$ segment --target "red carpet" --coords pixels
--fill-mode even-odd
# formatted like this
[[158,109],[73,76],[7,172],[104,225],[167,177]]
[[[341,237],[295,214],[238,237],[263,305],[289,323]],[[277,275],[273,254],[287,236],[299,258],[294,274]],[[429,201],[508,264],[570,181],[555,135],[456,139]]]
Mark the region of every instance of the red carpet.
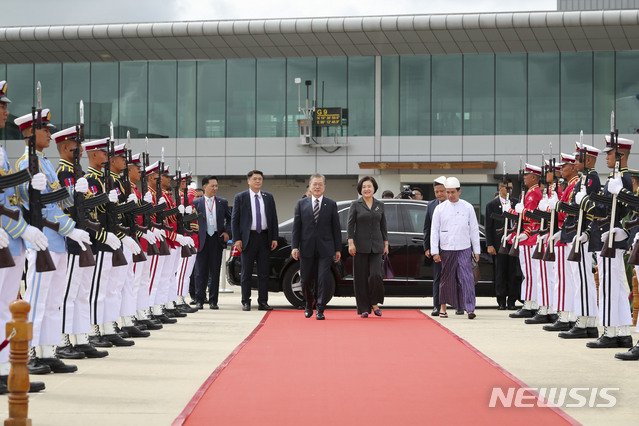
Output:
[[362,320],[352,311],[326,311],[327,321],[305,319],[302,311],[278,311],[268,313],[260,325],[211,376],[173,424],[178,425],[347,425],[362,424],[385,425],[508,424],[569,424],[577,422],[558,409],[542,407],[524,408],[489,408],[489,402],[493,387],[508,388],[525,386],[463,340],[418,311],[385,310],[383,318],[371,317]]

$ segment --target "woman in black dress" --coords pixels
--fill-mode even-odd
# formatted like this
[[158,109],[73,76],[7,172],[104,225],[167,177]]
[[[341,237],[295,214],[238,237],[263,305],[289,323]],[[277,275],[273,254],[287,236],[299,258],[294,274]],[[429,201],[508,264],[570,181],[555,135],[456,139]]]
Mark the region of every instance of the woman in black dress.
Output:
[[389,251],[386,220],[384,212],[384,204],[373,197],[378,188],[377,183],[373,177],[365,176],[358,183],[358,192],[362,197],[351,203],[348,220],[348,238],[349,252],[354,259],[354,287],[358,314],[365,319],[372,311],[378,316],[383,315],[378,305],[383,303],[384,291],[382,273],[382,255],[387,255]]

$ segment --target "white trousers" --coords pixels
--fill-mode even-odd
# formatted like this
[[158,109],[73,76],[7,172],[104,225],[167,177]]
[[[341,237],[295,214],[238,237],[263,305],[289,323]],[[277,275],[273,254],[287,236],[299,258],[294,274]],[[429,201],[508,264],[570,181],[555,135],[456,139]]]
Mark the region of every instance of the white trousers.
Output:
[[535,280],[535,284],[537,299],[531,299],[537,301],[540,306],[550,306],[553,298],[552,290],[553,290],[555,284],[553,280],[554,272],[555,262],[546,262],[540,259],[538,260],[533,260],[533,268],[538,268],[539,272],[539,280]]
[[[10,303],[17,299],[20,288],[21,279],[24,268],[24,263],[26,256],[24,249],[21,255],[12,257],[16,265],[12,267],[0,269],[0,343],[6,338],[6,323],[12,320],[12,316],[9,307]],[[8,346],[0,352],[0,363],[4,363],[9,361],[9,356],[10,350]]]
[[567,265],[570,269],[569,271],[572,276],[574,281],[575,291],[573,301],[574,312],[578,316],[597,316],[598,314],[596,285],[592,268],[592,253],[588,252],[588,243],[582,243],[579,250],[580,261],[576,262],[566,261]]
[[167,260],[168,260],[169,256],[153,256],[152,263],[149,272],[150,281],[149,284],[149,306],[165,303],[160,301],[158,294],[159,294],[159,289],[161,286],[161,275],[163,267]]
[[189,290],[190,278],[194,269],[196,256],[192,254],[192,256],[184,258],[180,258],[176,277],[177,285],[177,296],[186,296],[189,294]]
[[89,303],[92,279],[95,267],[78,267],[79,256],[71,254],[67,254],[67,264],[66,287],[63,300],[61,307],[62,313],[62,332],[66,334],[81,334],[90,332],[90,301]]
[[526,301],[537,301],[537,285],[540,281],[540,272],[539,261],[532,259],[532,255],[536,246],[528,246],[520,245],[519,248],[520,249],[519,256],[520,263],[523,279],[521,286],[521,300]]
[[120,316],[133,316],[136,312],[137,289],[135,279],[133,256],[132,252],[124,246],[123,248],[124,254],[128,264],[122,268],[124,269],[122,278],[124,282],[121,293]]
[[28,266],[26,279],[27,285],[25,300],[30,303],[31,309],[28,315],[28,319],[33,325],[33,333],[31,346],[58,345],[62,331],[62,312],[60,308],[64,299],[67,253],[61,253],[49,252],[56,268],[55,270],[41,273],[36,272],[36,251],[32,249],[27,249]]
[[568,245],[555,247],[556,256],[555,269],[553,275],[555,279],[555,285],[553,293],[553,306],[559,311],[574,311],[574,306],[575,280],[569,263],[574,263],[567,260],[571,247],[569,243]]
[[149,294],[150,290],[149,286],[150,284],[150,272],[152,263],[157,261],[157,256],[147,256],[147,261],[134,264],[134,286],[137,290],[136,299],[136,310],[147,310],[151,305],[149,300],[150,298]]
[[623,275],[625,272],[624,267],[623,256],[624,250],[616,249],[616,256],[613,258],[607,258],[601,257],[600,252],[597,253],[597,259],[599,274],[599,318],[601,326],[611,326],[615,327],[632,325],[632,318],[628,296],[627,287]]
[[119,320],[122,298],[122,293],[126,278],[127,272],[127,268],[129,267],[130,263],[129,264],[116,267],[111,267],[105,301],[104,308],[104,322],[111,322]]
[[96,258],[96,264],[93,275],[90,293],[90,310],[91,324],[96,325],[102,325],[105,321],[105,303],[109,286],[109,282],[111,278],[112,262],[112,252],[98,251]]
[[160,287],[158,288],[158,292],[156,304],[163,304],[177,299],[177,284],[175,276],[177,271],[178,263],[180,259],[180,253],[179,249],[171,249],[171,254],[167,256],[160,275]]

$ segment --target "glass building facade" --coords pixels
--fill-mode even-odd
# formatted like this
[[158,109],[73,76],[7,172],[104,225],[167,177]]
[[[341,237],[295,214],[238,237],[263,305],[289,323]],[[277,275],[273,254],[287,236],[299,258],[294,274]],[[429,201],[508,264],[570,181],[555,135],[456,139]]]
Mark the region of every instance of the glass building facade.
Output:
[[[107,137],[109,121],[114,123],[117,137],[124,138],[128,129],[133,138],[276,138],[298,137],[298,89],[294,78],[316,81],[317,106],[348,108],[348,124],[342,132],[348,136],[375,136],[376,57],[323,57],[319,58],[234,59],[226,60],[36,64],[0,64],[0,79],[8,80],[11,116],[29,113],[33,102],[35,81],[42,81],[44,106],[52,109],[54,123],[63,129],[78,122],[78,102],[84,100],[87,135],[91,138]],[[639,123],[639,51],[622,52],[544,53],[469,55],[381,56],[381,136],[532,135],[578,134],[581,129],[587,134],[603,134],[609,131],[610,110],[617,110],[617,126],[622,134],[636,133]],[[8,124],[3,139],[19,139],[16,128]],[[306,88],[302,84],[302,100]]]

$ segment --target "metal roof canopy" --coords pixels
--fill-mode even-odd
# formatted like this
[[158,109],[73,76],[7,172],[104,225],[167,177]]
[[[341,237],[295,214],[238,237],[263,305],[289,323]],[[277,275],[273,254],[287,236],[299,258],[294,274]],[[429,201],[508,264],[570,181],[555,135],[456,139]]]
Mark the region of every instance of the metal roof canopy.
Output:
[[639,9],[628,10],[531,12],[316,18],[177,22],[17,27],[0,27],[0,58],[3,63],[113,62],[118,61],[176,60],[299,57],[446,54],[605,51],[639,50]]

